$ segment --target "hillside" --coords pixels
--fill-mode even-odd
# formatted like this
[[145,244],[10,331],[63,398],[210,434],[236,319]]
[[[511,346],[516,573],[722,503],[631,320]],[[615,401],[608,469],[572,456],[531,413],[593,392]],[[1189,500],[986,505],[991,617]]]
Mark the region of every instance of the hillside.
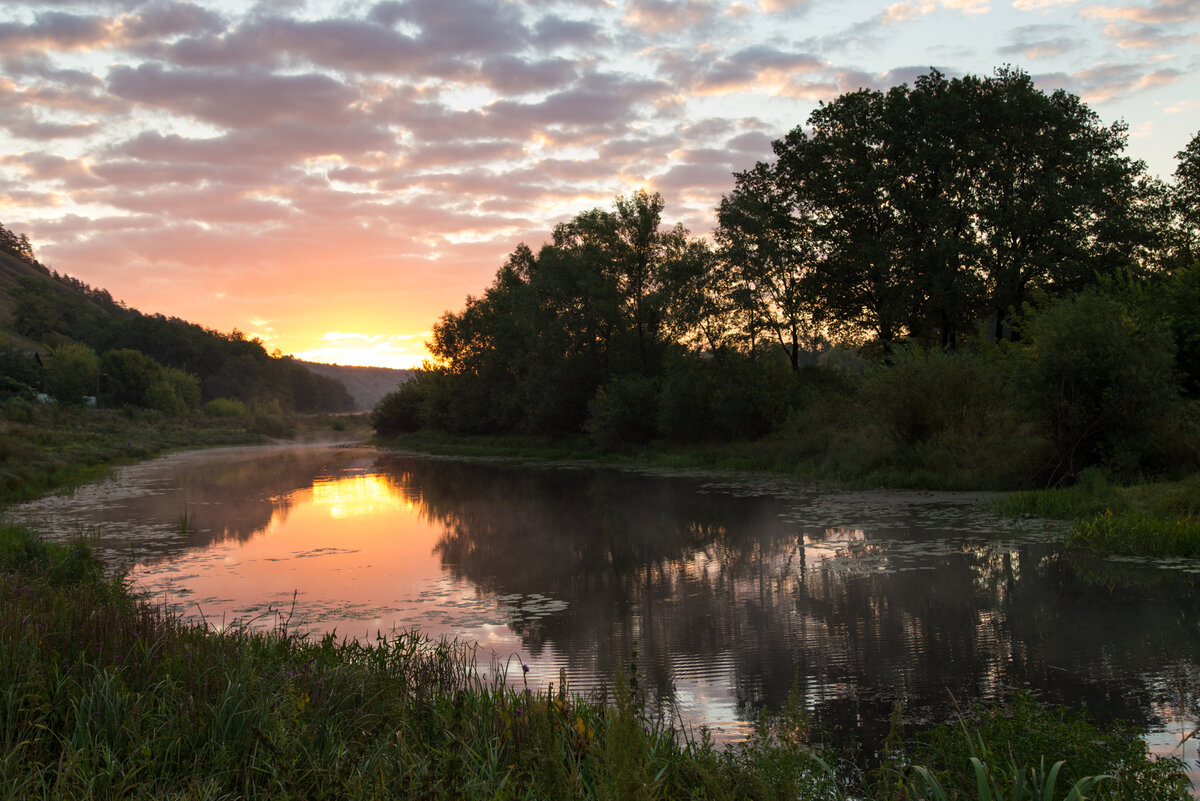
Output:
[[361,411],[370,411],[383,396],[397,388],[400,384],[410,379],[417,371],[379,367],[348,366],[305,362],[300,363],[313,373],[340,381],[354,399],[357,409]]
[[[13,310],[15,305],[14,292],[21,278],[28,277],[50,278],[49,272],[20,258],[0,249],[0,337],[4,337],[13,346],[24,351],[36,351],[45,356],[49,349],[44,344],[18,334],[13,318]],[[55,291],[69,294],[74,292],[67,286],[55,283]]]
[[[181,319],[140,312],[115,301],[107,291],[89,286],[75,278],[51,272],[32,258],[32,247],[0,225],[0,342],[12,363],[3,375],[71,403],[82,402],[89,393],[113,404],[170,408],[174,414],[216,399],[235,400],[261,412],[329,413],[368,407],[399,382],[399,375],[357,375],[352,371],[344,374],[358,386],[355,397],[347,391],[335,366],[319,372],[294,359],[272,357],[258,340],[248,340],[238,332],[223,333]],[[45,358],[55,346],[77,345],[80,365],[41,374],[42,366],[27,369],[22,357],[10,354],[36,352]],[[167,378],[179,382],[180,390],[165,391]],[[60,385],[62,376],[72,376],[69,388]],[[56,390],[49,389],[49,380],[57,381]]]

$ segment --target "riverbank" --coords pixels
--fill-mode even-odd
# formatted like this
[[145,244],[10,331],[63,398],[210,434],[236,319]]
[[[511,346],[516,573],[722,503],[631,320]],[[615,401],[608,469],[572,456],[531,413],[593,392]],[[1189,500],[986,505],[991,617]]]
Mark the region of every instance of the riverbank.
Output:
[[1011,707],[965,710],[959,722],[907,737],[897,724],[878,768],[867,772],[829,749],[795,703],[759,724],[749,740],[719,750],[703,733],[680,733],[646,701],[634,664],[603,693],[581,698],[565,686],[526,690],[519,662],[509,664],[509,680],[479,678],[471,648],[406,632],[370,644],[296,636],[282,615],[267,634],[236,626],[218,631],[188,624],[133,596],[121,580],[107,579],[85,542],[51,546],[26,530],[0,528],[0,699],[0,739],[4,744],[0,781],[7,797],[152,798],[879,798],[989,797],[976,786],[976,769],[994,792],[1021,798],[1064,797],[1071,786],[1092,787],[1091,775],[1112,775],[1095,787],[1096,798],[1181,799],[1189,797],[1178,760],[1151,761],[1135,730],[1099,729],[1080,717],[1042,708],[1023,695]]
[[280,439],[368,435],[365,416],[291,415],[249,415],[237,417],[169,417],[147,410],[97,410],[84,407],[27,405],[0,418],[0,506],[38,497],[48,492],[66,489],[102,478],[116,465],[134,462],[176,449],[230,445],[260,444]]
[[1200,558],[1200,475],[1194,474],[1181,479],[1122,486],[1109,482],[1097,471],[1084,471],[1076,485],[1068,488],[1018,492],[1004,497],[998,504],[998,510],[1011,515],[1023,514],[1074,521],[1065,539],[1068,548],[1080,549],[1103,555]]
[[[999,512],[1011,516],[1026,515],[1073,522],[1065,538],[1068,547],[1106,555],[1200,558],[1200,473],[1176,479],[1121,485],[1108,481],[1099,469],[1084,470],[1078,483],[1071,487],[1007,492],[995,503]],[[960,491],[992,488],[963,484],[952,477],[937,478],[922,472],[914,474],[842,473],[832,476],[822,473],[818,464],[803,460],[797,461],[768,442],[749,442],[720,445],[672,446],[668,448],[627,448],[615,451],[595,447],[585,436],[557,439],[507,435],[466,437],[428,431],[377,440],[379,445],[435,455],[546,460],[570,460],[671,469],[707,469],[760,471],[790,475],[800,480],[836,481],[837,485],[857,489],[879,488]]]

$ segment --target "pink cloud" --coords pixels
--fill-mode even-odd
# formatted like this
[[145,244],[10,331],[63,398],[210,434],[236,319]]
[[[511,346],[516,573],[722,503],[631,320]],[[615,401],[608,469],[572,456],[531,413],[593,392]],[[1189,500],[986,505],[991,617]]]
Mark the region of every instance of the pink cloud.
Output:
[[1176,24],[1200,20],[1200,7],[1192,0],[1152,0],[1149,6],[1119,6],[1097,5],[1084,8],[1081,13],[1084,17],[1108,20],[1121,20],[1151,25],[1162,24]]

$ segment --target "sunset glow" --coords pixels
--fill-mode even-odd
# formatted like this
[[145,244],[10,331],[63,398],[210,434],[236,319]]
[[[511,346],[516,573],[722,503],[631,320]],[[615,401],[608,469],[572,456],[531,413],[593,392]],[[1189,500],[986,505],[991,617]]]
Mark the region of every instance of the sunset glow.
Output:
[[854,89],[910,82],[933,66],[949,75],[984,74],[1007,62],[1028,70],[1043,90],[1062,88],[1082,96],[1108,124],[1122,118],[1130,125],[1129,155],[1147,161],[1151,173],[1169,179],[1179,152],[1200,126],[1200,6],[1191,0],[930,0],[849,4],[824,0],[623,0],[613,3],[491,0],[241,3],[224,0],[9,0],[0,11],[0,223],[29,235],[46,266],[107,290],[131,306],[261,338],[267,347],[314,361],[401,367],[419,366],[433,322],[483,290],[514,245],[544,243],[555,223],[641,187],[664,194],[666,219],[706,234],[715,206],[737,172],[771,156],[770,142],[803,122],[817,103]]

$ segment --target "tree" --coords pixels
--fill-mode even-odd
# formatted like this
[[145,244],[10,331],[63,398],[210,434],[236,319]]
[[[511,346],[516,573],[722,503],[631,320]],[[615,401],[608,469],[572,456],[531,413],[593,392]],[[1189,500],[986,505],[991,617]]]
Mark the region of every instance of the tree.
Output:
[[152,386],[160,380],[163,368],[158,362],[137,350],[129,349],[119,349],[106,352],[100,359],[100,369],[103,375],[103,399],[106,405],[146,407],[150,406],[148,398]]
[[884,94],[862,89],[823,105],[810,115],[811,137],[798,127],[774,145],[781,177],[806,198],[806,206],[816,223],[812,231],[824,253],[822,268],[811,284],[832,316],[844,325],[870,332],[887,348],[902,335],[911,304],[911,266],[900,258],[898,240],[901,231],[894,206],[889,200],[889,189],[895,185],[894,166],[885,159],[885,129],[882,123]]
[[973,100],[977,124],[963,147],[967,166],[975,176],[973,219],[981,252],[978,266],[987,283],[996,339],[1008,333],[1009,311],[1020,308],[1035,288],[1059,293],[1079,289],[1100,275],[1128,265],[1125,259],[1137,234],[1129,229],[1127,220],[1116,223],[1113,216],[1128,208],[1144,166],[1121,155],[1127,139],[1124,122],[1104,127],[1096,114],[1075,95],[1059,90],[1047,95],[1036,89],[1028,73],[1003,67],[989,80],[968,78],[958,82]]
[[777,143],[775,177],[805,201],[793,218],[807,229],[822,257],[811,286],[834,319],[872,333],[886,351],[903,335],[950,347],[980,319],[990,316],[997,339],[1015,333],[1007,318],[1038,290],[1059,294],[1080,289],[1101,275],[1131,268],[1153,243],[1152,186],[1144,179],[1144,165],[1121,155],[1127,137],[1122,123],[1104,127],[1079,98],[1063,91],[1042,94],[1025,72],[1004,68],[988,78],[967,77],[949,80],[936,71],[886,93],[860,89],[821,106],[808,118],[811,134],[798,127]]
[[588,415],[588,405],[600,387],[616,376],[653,377],[661,373],[665,354],[681,336],[696,336],[712,262],[710,250],[689,238],[683,227],[665,228],[661,223],[662,197],[641,192],[616,200],[612,210],[590,209],[555,227],[552,240],[537,252],[519,244],[481,297],[469,297],[460,313],[446,312],[433,328],[427,409],[430,423],[461,431],[525,430],[543,432],[580,431]]
[[788,356],[793,371],[798,370],[801,347],[812,349],[822,330],[821,324],[825,311],[820,292],[814,285],[822,267],[823,249],[817,230],[819,226],[815,206],[802,176],[794,180],[781,179],[778,170],[761,161],[752,169],[735,175],[736,188],[719,203],[716,234],[721,258],[734,280],[735,295],[741,304],[752,350],[757,328],[765,328]]
[[1198,132],[1183,150],[1177,153],[1178,164],[1174,173],[1175,182],[1172,195],[1172,204],[1176,217],[1176,244],[1178,261],[1185,265],[1200,260],[1200,132]]

